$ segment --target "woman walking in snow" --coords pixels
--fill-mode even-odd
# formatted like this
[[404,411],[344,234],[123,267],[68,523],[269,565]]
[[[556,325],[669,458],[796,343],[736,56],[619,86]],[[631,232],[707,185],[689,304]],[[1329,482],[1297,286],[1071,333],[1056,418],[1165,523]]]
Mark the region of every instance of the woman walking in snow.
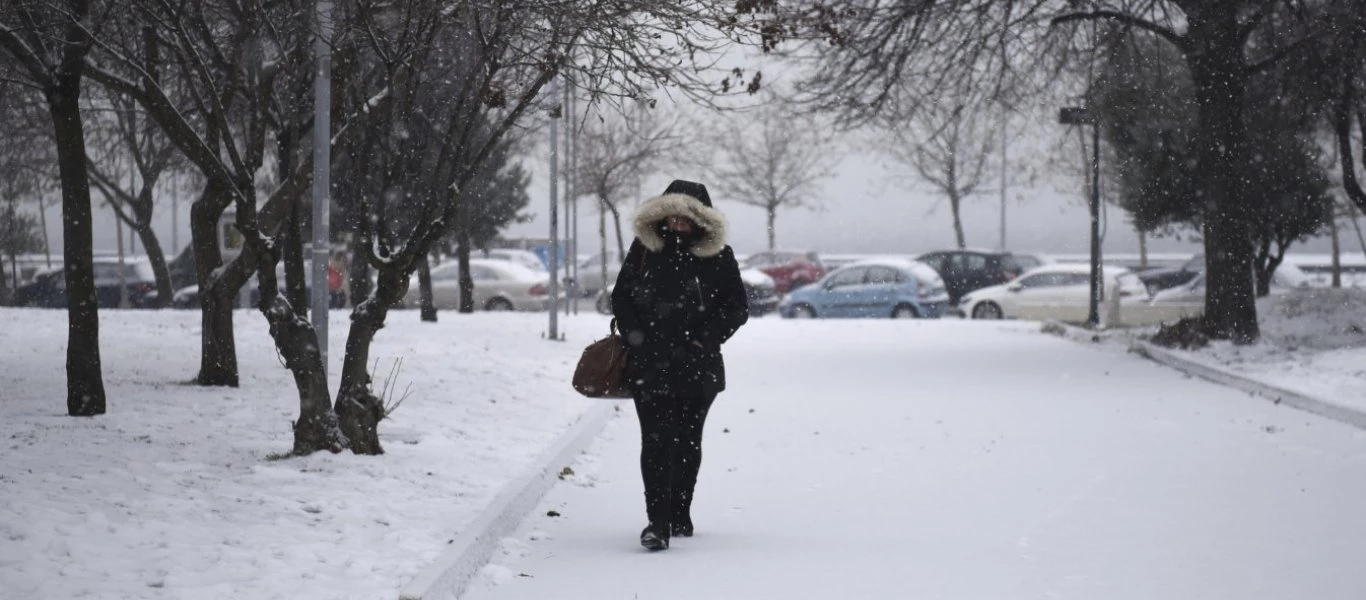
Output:
[[726,243],[726,218],[713,207],[704,185],[677,179],[659,196],[643,203],[634,220],[635,239],[625,259],[611,297],[614,315],[628,348],[628,375],[642,433],[641,468],[644,483],[648,524],[640,536],[641,545],[650,550],[668,549],[671,536],[692,537],[693,529],[690,510],[700,463],[703,426],[711,403],[725,387],[725,369],[720,347],[748,320],[747,299],[734,253]]

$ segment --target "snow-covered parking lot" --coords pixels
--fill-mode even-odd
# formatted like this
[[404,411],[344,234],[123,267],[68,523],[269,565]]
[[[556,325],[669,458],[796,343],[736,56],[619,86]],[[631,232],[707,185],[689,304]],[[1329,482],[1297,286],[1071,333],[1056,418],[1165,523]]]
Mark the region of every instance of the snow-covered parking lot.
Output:
[[[699,533],[661,554],[647,555],[635,541],[643,520],[634,417],[628,406],[578,465],[570,485],[557,486],[474,583],[466,598],[1124,598],[1357,599],[1366,595],[1366,572],[1356,567],[1366,548],[1366,433],[1182,375],[1130,355],[1044,336],[1030,323],[916,322],[797,322],[766,318],[752,321],[727,348],[730,385],[711,416],[695,515]],[[270,461],[270,454],[288,450],[297,400],[255,313],[237,316],[243,388],[230,390],[187,387],[198,361],[197,313],[102,312],[102,334],[110,414],[90,420],[64,417],[63,312],[0,309],[0,598],[393,598],[489,500],[593,403],[575,396],[565,382],[582,346],[605,331],[607,320],[593,314],[567,319],[568,343],[543,342],[544,318],[536,315],[444,315],[438,325],[419,324],[413,313],[397,313],[375,343],[380,365],[404,356],[403,383],[412,382],[414,394],[380,431],[389,454],[367,459],[344,454]],[[331,346],[341,348],[345,315],[337,315]]]

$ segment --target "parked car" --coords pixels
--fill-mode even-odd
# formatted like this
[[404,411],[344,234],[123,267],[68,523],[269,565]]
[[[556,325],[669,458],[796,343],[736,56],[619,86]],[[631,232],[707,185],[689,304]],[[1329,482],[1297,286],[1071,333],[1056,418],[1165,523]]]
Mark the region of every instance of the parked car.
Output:
[[507,260],[521,265],[535,271],[548,272],[547,264],[535,253],[527,250],[511,249],[492,249],[482,253],[484,258],[496,260]]
[[[1090,265],[1074,264],[1051,264],[1029,271],[1009,283],[992,286],[972,291],[961,299],[958,308],[964,316],[974,319],[1008,319],[1021,318],[1023,309],[1027,307],[1037,316],[1067,320],[1066,316],[1089,310],[1090,288]],[[1138,277],[1123,267],[1103,266],[1101,275],[1104,291],[1118,290],[1121,302],[1147,301],[1149,296],[1145,287]]]
[[895,318],[940,318],[948,306],[949,297],[942,279],[937,272],[923,263],[893,259],[880,259],[855,263],[835,270],[814,284],[792,292],[782,300],[779,310],[784,318],[847,318],[870,317]]
[[[1191,281],[1174,287],[1158,291],[1151,296],[1150,304],[1196,304],[1203,305],[1206,297],[1206,275],[1202,272]],[[1311,287],[1311,279],[1295,265],[1281,264],[1273,274],[1270,287],[1270,294],[1276,294],[1285,293],[1293,289]]]
[[[119,308],[121,300],[120,283],[127,291],[128,306],[132,308],[149,308],[155,305],[156,291],[155,274],[148,259],[141,257],[124,258],[122,265],[116,257],[96,256],[93,265],[98,308]],[[66,282],[63,270],[59,268],[38,273],[29,284],[23,285],[15,290],[14,302],[16,306],[55,308],[67,308]]]
[[928,265],[940,274],[947,288],[951,304],[960,305],[963,296],[975,290],[1006,283],[1016,278],[1026,271],[1046,264],[1045,259],[1034,255],[972,250],[949,250],[926,253],[916,257],[917,261]]
[[[474,283],[473,302],[476,309],[491,311],[530,311],[547,310],[551,304],[548,273],[536,271],[508,260],[486,259],[470,259],[470,273]],[[458,262],[450,261],[431,270],[433,300],[438,309],[454,310],[459,308],[459,284],[460,272]],[[420,287],[415,276],[402,302],[404,307],[417,307],[420,303]]]
[[[619,253],[615,251],[609,251],[605,255],[601,253],[595,254],[580,262],[577,267],[578,271],[576,286],[583,297],[599,296],[601,292],[614,284],[621,267],[622,260]],[[603,278],[602,265],[605,256],[606,263],[606,279]]]
[[[188,309],[200,308],[199,286],[191,284],[176,290],[171,303],[172,308]],[[253,276],[246,285],[247,289],[247,303],[245,308],[255,308],[259,306],[261,294],[258,279]],[[311,260],[305,258],[304,265],[306,297],[311,306],[312,279]],[[276,271],[276,276],[281,295],[285,293],[285,266],[282,262],[277,264]],[[329,306],[333,308],[340,308],[344,306],[344,298],[332,295]],[[234,308],[244,308],[241,303],[241,293],[234,300]]]
[[1185,285],[1190,283],[1205,272],[1205,258],[1203,254],[1197,254],[1179,266],[1173,267],[1160,267],[1141,271],[1137,274],[1151,293],[1156,293],[1160,291]]
[[[771,277],[756,269],[740,269],[740,275],[745,289],[750,316],[757,317],[765,315],[777,310],[780,300],[774,282]],[[595,309],[601,314],[612,315],[611,295],[614,283],[597,294],[595,300]]]
[[807,251],[767,251],[753,254],[747,257],[741,267],[760,270],[773,279],[778,293],[785,294],[815,282],[825,276],[827,270],[816,253]]

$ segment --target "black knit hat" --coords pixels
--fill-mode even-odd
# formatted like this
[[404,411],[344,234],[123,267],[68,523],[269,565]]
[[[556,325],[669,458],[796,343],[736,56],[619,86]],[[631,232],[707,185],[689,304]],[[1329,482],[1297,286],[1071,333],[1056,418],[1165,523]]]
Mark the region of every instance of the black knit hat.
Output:
[[708,207],[712,207],[712,203],[705,185],[700,183],[682,180],[674,180],[665,190],[664,195],[675,194],[683,194],[694,198],[698,200],[704,205]]

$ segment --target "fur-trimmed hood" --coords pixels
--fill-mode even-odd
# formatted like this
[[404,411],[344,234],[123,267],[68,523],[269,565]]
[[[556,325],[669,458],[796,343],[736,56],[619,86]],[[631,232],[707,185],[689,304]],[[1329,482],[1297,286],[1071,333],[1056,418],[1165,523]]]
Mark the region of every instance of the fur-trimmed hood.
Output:
[[680,216],[688,218],[701,229],[700,237],[691,248],[692,255],[705,258],[719,254],[726,247],[727,221],[721,212],[693,196],[681,193],[667,193],[644,202],[638,209],[634,219],[634,232],[647,249],[657,253],[665,247],[665,241],[659,231],[659,223],[669,216]]

